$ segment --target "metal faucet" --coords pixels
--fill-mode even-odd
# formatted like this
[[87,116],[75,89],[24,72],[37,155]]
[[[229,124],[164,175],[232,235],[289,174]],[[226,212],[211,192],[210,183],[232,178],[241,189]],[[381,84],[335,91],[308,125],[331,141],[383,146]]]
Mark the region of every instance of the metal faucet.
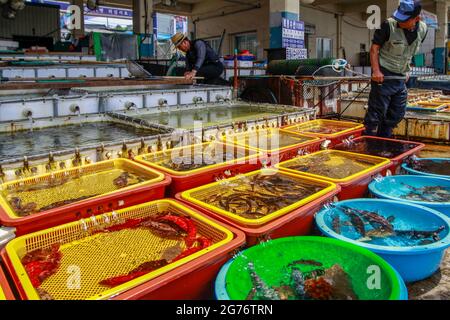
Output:
[[53,153],[51,152],[49,152],[48,163],[49,168],[52,169],[56,167],[56,165]]
[[122,157],[126,158],[128,154],[128,148],[124,140],[122,146],[121,151]]
[[73,159],[72,161],[72,165],[76,167],[77,166],[81,165],[82,164],[82,160],[81,155],[79,149],[80,148],[76,148],[75,150],[75,154]]
[[73,104],[70,106],[70,110],[73,114],[74,113],[79,116],[81,113],[81,111],[79,105],[75,104]]
[[163,107],[168,107],[168,101],[166,99],[162,98],[158,100],[158,103],[159,109]]
[[203,98],[198,96],[199,97],[194,97],[193,99],[193,103],[195,104],[203,102]]
[[27,156],[24,156],[23,161],[23,172],[30,172],[29,162]]
[[126,102],[125,105],[125,109],[130,111],[135,110],[136,113],[139,113],[139,111],[135,103],[133,102]]
[[156,149],[157,151],[161,151],[163,150],[163,146],[161,138],[161,136],[158,136],[157,141]]
[[146,147],[145,143],[144,138],[141,138],[141,142],[140,146],[138,150],[138,155],[141,155],[145,153]]

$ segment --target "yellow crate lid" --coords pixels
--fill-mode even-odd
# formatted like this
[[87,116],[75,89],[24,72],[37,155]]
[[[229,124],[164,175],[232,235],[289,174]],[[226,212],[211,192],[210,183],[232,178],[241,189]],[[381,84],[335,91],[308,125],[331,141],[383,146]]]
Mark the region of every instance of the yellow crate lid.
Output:
[[[92,199],[125,191],[138,187],[150,185],[164,180],[164,174],[133,161],[126,159],[115,159],[95,163],[78,167],[70,168],[32,177],[6,182],[0,185],[0,205],[7,214],[13,219],[20,219],[21,217],[12,207],[9,201],[8,197],[19,197],[24,205],[32,202],[42,208],[61,201],[80,200],[71,202],[72,203],[87,199]],[[127,170],[139,175],[144,181],[140,183],[137,179],[135,184],[118,189],[112,181]],[[28,188],[33,188],[34,185],[35,190]]]
[[263,129],[235,134],[223,137],[222,141],[230,144],[234,144],[263,152],[278,152],[286,149],[320,140],[320,138],[312,136],[309,136],[276,128],[270,128],[268,129]]
[[[359,129],[364,128],[364,125],[352,122],[338,121],[336,120],[318,119],[298,124],[284,128],[286,130],[293,132],[298,132],[306,134],[311,134],[319,137],[328,138],[334,138],[346,133]],[[332,128],[332,131],[329,133],[313,132],[317,130],[314,129],[326,128],[328,129]]]
[[[242,147],[237,148],[231,145],[220,142],[206,142],[206,143],[191,145],[158,152],[141,155],[135,158],[136,161],[143,164],[170,174],[176,176],[185,176],[204,172],[234,164],[243,164],[252,161],[256,164],[259,153],[253,150]],[[177,170],[174,168],[169,168],[163,164],[166,163],[176,165],[176,161],[184,162],[183,157],[187,157],[186,161],[189,166],[192,163],[202,165],[198,168],[189,170]],[[222,161],[224,156],[231,160]],[[207,165],[208,161],[212,164]],[[205,159],[207,159],[205,164]]]
[[[337,188],[336,184],[321,180],[307,177],[287,172],[271,169],[262,169],[228,179],[203,186],[186,191],[181,194],[182,198],[197,205],[227,218],[241,225],[258,226],[265,224],[273,220],[307,204],[316,199],[331,192]],[[227,192],[230,190],[235,193],[235,187],[244,187],[243,193],[250,192],[251,182],[252,177],[260,175],[278,175],[278,177],[284,177],[292,182],[290,190],[295,190],[295,182],[303,187],[305,185],[323,188],[321,190],[280,209],[269,213],[261,218],[250,219],[231,212],[214,205],[209,199],[212,196],[221,196],[221,192]],[[269,196],[266,192],[262,196]]]
[[[8,256],[28,299],[35,300],[41,298],[33,286],[21,261],[25,254],[37,249],[51,247],[51,245],[59,243],[62,254],[61,264],[57,272],[44,280],[40,287],[51,295],[54,299],[77,300],[92,300],[107,299],[154,279],[228,243],[234,238],[232,232],[177,202],[169,199],[155,201],[106,214],[63,225],[27,235],[14,239],[6,245],[6,252]],[[193,254],[123,284],[110,288],[100,285],[99,281],[127,273],[143,263],[153,260],[161,259],[161,253],[178,243],[185,250],[185,242],[161,238],[144,228],[137,228],[105,233],[89,234],[86,229],[100,226],[112,221],[123,221],[148,217],[166,211],[191,217],[197,226],[198,234],[209,237],[213,241],[212,245]]]
[[[354,179],[358,178],[390,164],[390,159],[343,151],[337,150],[324,150],[315,153],[303,156],[277,164],[275,167],[288,172],[304,175],[337,183],[347,183]],[[309,160],[312,167],[319,170],[328,167],[344,164],[347,159],[350,160],[355,160],[367,164],[367,168],[361,168],[361,170],[355,169],[356,172],[350,172],[350,175],[344,178],[333,178],[326,175],[316,174],[291,168],[296,165],[306,165]],[[328,160],[323,156],[329,156]]]

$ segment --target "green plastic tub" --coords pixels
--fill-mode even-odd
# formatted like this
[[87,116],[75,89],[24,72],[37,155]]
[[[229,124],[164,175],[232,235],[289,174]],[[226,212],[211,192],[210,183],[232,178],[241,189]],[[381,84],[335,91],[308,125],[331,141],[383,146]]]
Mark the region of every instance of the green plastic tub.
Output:
[[[359,300],[407,300],[407,289],[399,274],[385,261],[377,255],[366,249],[341,241],[329,238],[309,237],[290,237],[278,239],[263,243],[245,250],[223,266],[216,280],[215,290],[217,300],[245,300],[252,288],[252,284],[248,267],[249,261],[254,264],[256,273],[263,279],[266,284],[272,287],[278,287],[290,281],[290,270],[287,266],[294,261],[303,260],[314,260],[322,263],[325,268],[329,268],[335,264],[339,264],[349,276],[353,289]],[[303,272],[307,272],[317,267],[306,265],[295,265]],[[379,275],[379,283],[374,282],[375,275]],[[371,284],[370,289],[367,283]]]

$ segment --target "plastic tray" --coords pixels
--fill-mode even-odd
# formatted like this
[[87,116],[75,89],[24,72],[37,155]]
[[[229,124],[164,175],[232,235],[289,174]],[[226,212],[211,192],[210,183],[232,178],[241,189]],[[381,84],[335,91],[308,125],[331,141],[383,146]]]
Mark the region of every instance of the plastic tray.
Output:
[[[330,147],[331,147],[342,142],[343,140],[355,138],[361,136],[364,130],[365,130],[364,125],[352,122],[349,122],[333,120],[318,119],[291,126],[284,127],[283,129],[293,132],[316,136],[330,141]],[[328,127],[330,126],[340,127],[343,129],[338,132],[332,133],[330,134],[316,133],[308,131],[315,127]]]
[[[402,166],[402,167],[408,174],[417,175],[428,176],[441,178],[450,179],[450,175],[442,175],[436,174],[420,171],[413,169],[406,163],[405,162]],[[417,158],[418,159],[414,160],[419,162],[423,160],[427,160],[439,163],[444,162],[449,162],[450,158],[425,158],[421,159]]]
[[418,102],[413,105],[408,105],[407,108],[408,111],[421,111],[434,112],[438,112],[449,107],[449,103],[445,103],[444,101],[435,101],[433,102]]
[[[221,143],[213,142],[175,148],[167,151],[163,151],[152,154],[142,155],[135,158],[136,161],[144,165],[149,166],[171,177],[172,181],[171,185],[167,189],[166,195],[173,196],[177,193],[232,176],[256,170],[261,168],[261,161],[264,161],[264,155],[252,150],[242,147],[238,147]],[[213,164],[197,169],[185,171],[178,171],[167,168],[161,165],[162,161],[172,160],[178,158],[187,151],[192,155],[196,154],[203,155],[205,148],[211,148],[219,155],[223,154],[225,147],[225,152],[230,152],[237,156],[234,160]]]
[[[20,294],[23,299],[36,299],[40,298],[33,286],[20,260],[27,252],[40,248],[45,248],[54,243],[60,243],[63,258],[58,272],[44,281],[41,287],[58,299],[106,299],[114,297],[121,300],[123,292],[135,288],[143,289],[147,282],[163,277],[164,282],[159,284],[159,288],[166,282],[177,281],[179,286],[184,287],[179,278],[187,272],[192,272],[193,264],[187,271],[184,266],[200,258],[207,259],[207,254],[211,259],[228,252],[234,237],[233,233],[221,225],[213,221],[173,200],[159,200],[118,211],[114,214],[110,213],[80,222],[74,222],[17,238],[11,241],[2,252],[2,257],[5,261]],[[155,258],[154,252],[160,253],[167,248],[174,245],[178,241],[162,239],[143,228],[131,229],[104,234],[89,235],[83,225],[88,229],[114,220],[114,216],[123,220],[149,217],[153,215],[167,210],[171,212],[191,217],[198,228],[198,234],[209,237],[214,243],[209,247],[133,280],[112,288],[103,287],[97,284],[100,280],[123,273],[127,273],[141,263],[151,260]],[[67,275],[65,269],[77,263],[81,273],[81,286],[78,290],[66,289]],[[183,287],[182,291],[189,295],[188,288]],[[203,282],[198,281],[196,286],[205,286]],[[239,244],[243,242],[243,237],[238,235],[240,239]],[[208,268],[207,262],[202,266]],[[198,275],[198,271],[190,276]],[[238,242],[231,246],[235,248]],[[183,248],[184,242],[180,242]],[[134,255],[127,259],[128,255]],[[198,269],[199,265],[195,264]]]
[[388,169],[392,173],[398,174],[400,171],[401,165],[405,159],[411,156],[416,154],[425,147],[425,144],[415,142],[400,140],[376,137],[366,136],[362,136],[349,141],[352,143],[360,143],[366,140],[371,140],[378,141],[381,143],[385,142],[387,144],[394,143],[408,145],[409,150],[402,153],[394,156],[390,156],[385,154],[379,155],[375,153],[355,151],[353,147],[345,142],[333,147],[333,149],[338,150],[369,155],[374,156],[378,156],[390,159],[392,165]]
[[363,242],[355,240],[350,236],[344,232],[338,234],[333,230],[332,225],[333,218],[338,214],[342,217],[345,215],[339,210],[334,208],[325,208],[316,215],[316,221],[320,231],[327,236],[366,248],[379,255],[394,267],[400,274],[405,282],[410,282],[419,281],[427,278],[434,274],[438,269],[444,257],[445,251],[450,245],[450,219],[444,215],[434,210],[421,206],[397,201],[369,199],[356,199],[337,203],[336,206],[342,205],[361,210],[373,211],[385,217],[394,216],[393,224],[395,229],[408,230],[435,230],[441,226],[445,226],[445,230],[441,232],[441,240],[428,245],[410,246],[392,246],[384,245],[368,242]]
[[[361,300],[408,300],[407,289],[403,281],[395,269],[377,255],[366,249],[345,242],[323,237],[288,237],[250,248],[228,262],[221,270],[216,279],[215,288],[217,300],[245,300],[251,288],[251,281],[246,266],[251,260],[254,264],[257,272],[269,285],[277,285],[285,279],[280,277],[286,272],[285,266],[293,261],[301,259],[311,259],[319,261],[328,267],[338,262],[350,276],[356,293]],[[371,290],[367,288],[368,267],[379,266],[378,271],[380,276],[381,288],[377,290]]]
[[81,172],[89,175],[106,170],[117,169],[130,169],[150,178],[147,181],[140,183],[98,196],[70,204],[23,217],[18,217],[14,212],[7,201],[2,195],[0,198],[0,220],[3,226],[16,227],[16,235],[19,236],[24,234],[41,230],[72,221],[91,216],[157,199],[163,198],[165,189],[171,182],[170,178],[156,171],[134,162],[126,159],[115,159],[61,171],[29,178],[8,182],[1,185],[3,190],[21,185],[47,181],[53,177],[58,178],[68,176],[75,176]]
[[[249,132],[245,132],[223,137],[223,141],[230,144],[234,144],[252,149],[268,155],[272,164],[288,160],[300,155],[316,152],[320,150],[321,144],[326,140],[315,136],[305,135],[284,130],[270,128],[272,129],[265,129]],[[283,138],[290,140],[286,143],[280,142]],[[277,147],[272,147],[273,144]]]
[[5,300],[16,300],[15,297],[12,292],[10,286],[4,273],[1,264],[0,265],[0,301]]
[[[333,183],[313,178],[306,178],[297,174],[278,171],[271,169],[264,169],[262,170],[254,171],[241,176],[228,179],[225,181],[216,182],[211,184],[186,191],[181,194],[182,199],[184,199],[189,202],[205,208],[206,210],[211,211],[243,226],[257,227],[272,221],[323,196],[328,194],[336,189],[336,185]],[[261,218],[253,219],[245,218],[205,202],[204,201],[205,196],[209,196],[216,193],[217,190],[226,188],[233,189],[233,185],[228,186],[225,184],[231,184],[235,181],[245,177],[251,177],[262,173],[267,174],[275,174],[290,178],[296,181],[323,187],[322,190],[308,197],[294,203],[277,211],[271,213]]]
[[314,216],[326,203],[333,201],[336,195],[340,192],[341,188],[337,185],[336,188],[328,193],[308,203],[303,206],[272,221],[263,225],[257,227],[251,226],[245,226],[205,208],[183,199],[180,193],[176,195],[176,199],[180,200],[188,206],[192,207],[205,214],[218,220],[222,221],[228,225],[240,230],[245,233],[246,241],[246,246],[249,247],[268,240],[290,236],[303,235],[308,235],[313,232]]
[[[281,163],[275,166],[275,167],[284,171],[332,182],[340,185],[342,189],[338,197],[341,200],[363,197],[366,194],[369,184],[375,176],[383,173],[390,165],[390,160],[385,158],[369,156],[365,155],[341,151],[335,150],[324,150],[313,154],[307,155]],[[350,158],[363,160],[375,164],[371,167],[363,170],[357,173],[342,179],[336,179],[325,176],[322,176],[310,173],[289,169],[288,166],[299,161],[299,159],[309,158],[317,156],[324,153],[333,154]]]

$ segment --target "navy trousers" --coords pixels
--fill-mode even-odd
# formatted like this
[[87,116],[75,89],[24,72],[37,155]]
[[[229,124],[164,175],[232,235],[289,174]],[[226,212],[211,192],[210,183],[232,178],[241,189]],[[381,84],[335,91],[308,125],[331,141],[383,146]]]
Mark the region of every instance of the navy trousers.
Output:
[[392,135],[393,129],[401,122],[405,115],[407,103],[407,88],[404,80],[386,80],[381,84],[372,81],[368,105],[368,110],[364,122],[366,129],[365,135],[390,138]]

